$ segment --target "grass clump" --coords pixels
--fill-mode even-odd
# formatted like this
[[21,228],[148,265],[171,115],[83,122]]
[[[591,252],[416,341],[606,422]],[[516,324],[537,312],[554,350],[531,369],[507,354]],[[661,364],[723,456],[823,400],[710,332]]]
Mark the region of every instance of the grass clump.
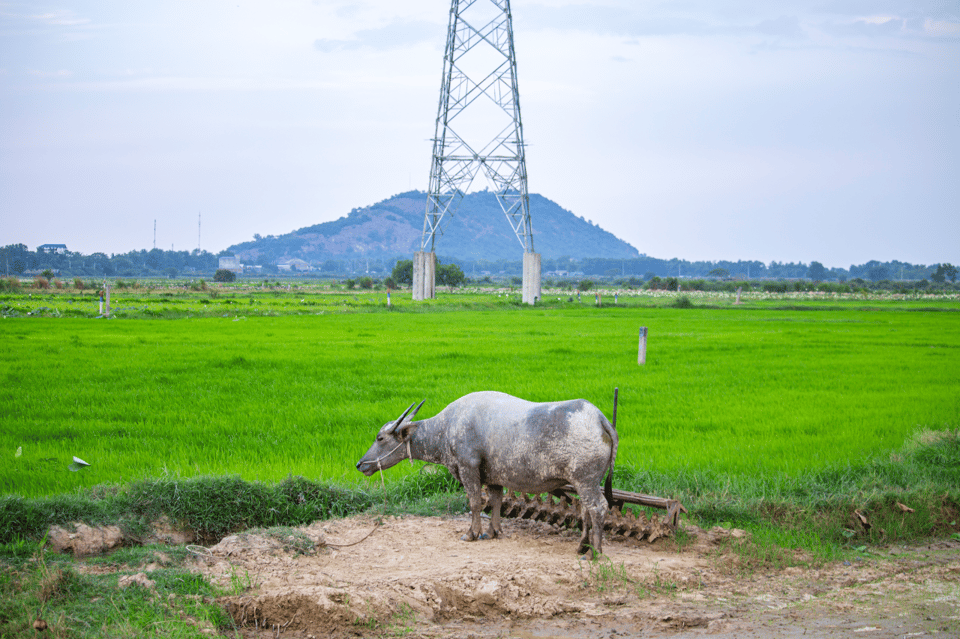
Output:
[[0,544],[12,543],[21,538],[37,540],[41,538],[50,526],[75,522],[82,522],[95,525],[117,522],[126,510],[126,504],[120,499],[104,498],[93,491],[72,494],[56,495],[44,498],[33,499],[25,498],[15,495],[0,495]]
[[856,464],[838,464],[792,477],[722,477],[692,470],[675,476],[619,467],[614,484],[623,489],[674,497],[688,508],[691,518],[701,526],[744,527],[752,532],[751,557],[745,557],[747,565],[782,567],[794,560],[787,549],[803,547],[822,559],[832,558],[843,548],[948,536],[960,532],[960,439],[956,430],[934,431],[923,430],[912,436],[898,452]]
[[[956,431],[918,432],[897,452],[859,464],[839,464],[791,478],[724,476],[689,469],[673,473],[636,470],[625,464],[618,465],[613,485],[623,490],[679,498],[697,525],[747,528],[772,546],[808,548],[826,558],[838,548],[960,534],[960,440]],[[82,522],[90,525],[119,524],[129,539],[147,537],[151,524],[165,517],[179,527],[194,531],[202,540],[215,541],[233,532],[257,528],[297,527],[319,520],[365,512],[388,515],[430,515],[460,513],[468,509],[463,489],[444,467],[427,465],[416,473],[392,478],[384,485],[376,475],[364,487],[328,484],[293,475],[276,484],[246,481],[237,476],[147,479],[123,487],[103,486],[74,494],[31,499],[8,495],[0,498],[0,543],[12,544],[22,540],[39,541],[50,526]],[[760,563],[777,563],[769,557],[759,559]]]
[[127,501],[126,522],[128,528],[144,527],[164,516],[180,526],[195,531],[200,538],[208,541],[217,540],[232,532],[258,527],[297,526],[321,519],[346,516],[367,509],[373,501],[363,491],[310,481],[300,477],[291,477],[276,485],[245,481],[236,476],[218,477],[206,476],[186,479],[164,478],[134,482],[122,497]]
[[116,571],[107,571],[102,574],[87,574],[76,569],[73,558],[46,553],[41,543],[34,543],[29,556],[23,556],[21,543],[0,545],[0,637],[15,639],[43,636],[80,638],[142,636],[204,637],[214,632],[235,631],[232,620],[213,599],[221,594],[219,590],[199,575],[189,572],[180,560],[168,560],[167,566],[155,569],[131,580],[131,576],[142,571],[146,557],[120,565]]
[[624,563],[615,564],[607,555],[600,555],[591,561],[581,561],[577,563],[580,572],[581,584],[583,588],[590,588],[600,593],[629,589],[634,584],[634,580],[628,576]]
[[255,528],[269,529],[304,525],[320,520],[347,516],[372,509],[383,514],[461,512],[466,509],[466,499],[458,483],[443,467],[430,467],[427,471],[399,478],[384,487],[373,481],[368,489],[317,482],[293,475],[277,484],[245,481],[236,476],[180,478],[166,477],[136,481],[125,487],[101,486],[74,494],[28,499],[12,495],[0,496],[0,544],[14,544],[21,540],[40,540],[50,526],[81,522],[90,525],[118,524],[129,539],[148,537],[153,522],[166,518],[180,528],[192,530],[204,541],[216,541],[230,533]]
[[245,531],[242,535],[259,535],[273,539],[280,543],[282,547],[298,555],[308,555],[313,554],[316,550],[316,543],[308,536],[298,529],[287,526],[277,526],[268,528],[256,528]]

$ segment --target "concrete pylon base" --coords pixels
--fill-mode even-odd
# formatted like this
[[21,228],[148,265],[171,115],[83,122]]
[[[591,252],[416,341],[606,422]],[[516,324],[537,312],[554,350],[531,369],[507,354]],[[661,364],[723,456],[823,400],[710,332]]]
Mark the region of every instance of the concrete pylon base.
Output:
[[434,252],[425,252],[421,251],[415,253],[413,263],[413,275],[412,298],[414,301],[418,301],[435,298],[435,281],[436,257]]
[[523,287],[522,300],[523,303],[534,305],[541,297],[541,255],[536,253],[524,253],[523,260],[523,276],[522,285]]

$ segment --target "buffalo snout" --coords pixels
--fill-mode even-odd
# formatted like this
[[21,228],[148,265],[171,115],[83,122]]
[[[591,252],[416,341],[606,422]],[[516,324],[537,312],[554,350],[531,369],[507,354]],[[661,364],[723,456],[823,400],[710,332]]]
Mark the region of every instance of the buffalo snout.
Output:
[[376,470],[376,464],[364,458],[357,462],[356,466],[357,470],[361,472],[367,476],[371,476]]

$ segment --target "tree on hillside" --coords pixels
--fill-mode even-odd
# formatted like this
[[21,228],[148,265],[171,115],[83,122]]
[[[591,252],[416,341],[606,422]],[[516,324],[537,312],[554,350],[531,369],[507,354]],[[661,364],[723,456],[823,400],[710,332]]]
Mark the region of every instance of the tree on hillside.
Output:
[[403,284],[412,285],[413,271],[413,264],[412,260],[398,260],[390,276],[398,285]]
[[809,267],[807,275],[811,280],[819,282],[823,281],[827,279],[828,271],[819,261],[812,261]]

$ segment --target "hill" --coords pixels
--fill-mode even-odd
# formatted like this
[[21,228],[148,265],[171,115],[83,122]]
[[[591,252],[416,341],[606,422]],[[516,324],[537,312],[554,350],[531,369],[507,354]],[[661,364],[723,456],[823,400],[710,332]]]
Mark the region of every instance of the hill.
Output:
[[[245,263],[269,264],[297,258],[316,264],[331,260],[357,259],[390,260],[400,257],[410,258],[419,249],[427,197],[423,191],[409,191],[363,208],[355,209],[340,219],[303,228],[284,235],[263,237],[227,248]],[[493,191],[467,193],[453,219],[444,220],[443,235],[437,238],[436,251],[439,255],[460,260],[520,260],[522,248],[500,208]],[[576,259],[599,257],[630,259],[640,257],[637,249],[596,225],[564,209],[554,202],[540,195],[531,194],[530,208],[534,231],[534,249],[546,259],[566,256]]]

